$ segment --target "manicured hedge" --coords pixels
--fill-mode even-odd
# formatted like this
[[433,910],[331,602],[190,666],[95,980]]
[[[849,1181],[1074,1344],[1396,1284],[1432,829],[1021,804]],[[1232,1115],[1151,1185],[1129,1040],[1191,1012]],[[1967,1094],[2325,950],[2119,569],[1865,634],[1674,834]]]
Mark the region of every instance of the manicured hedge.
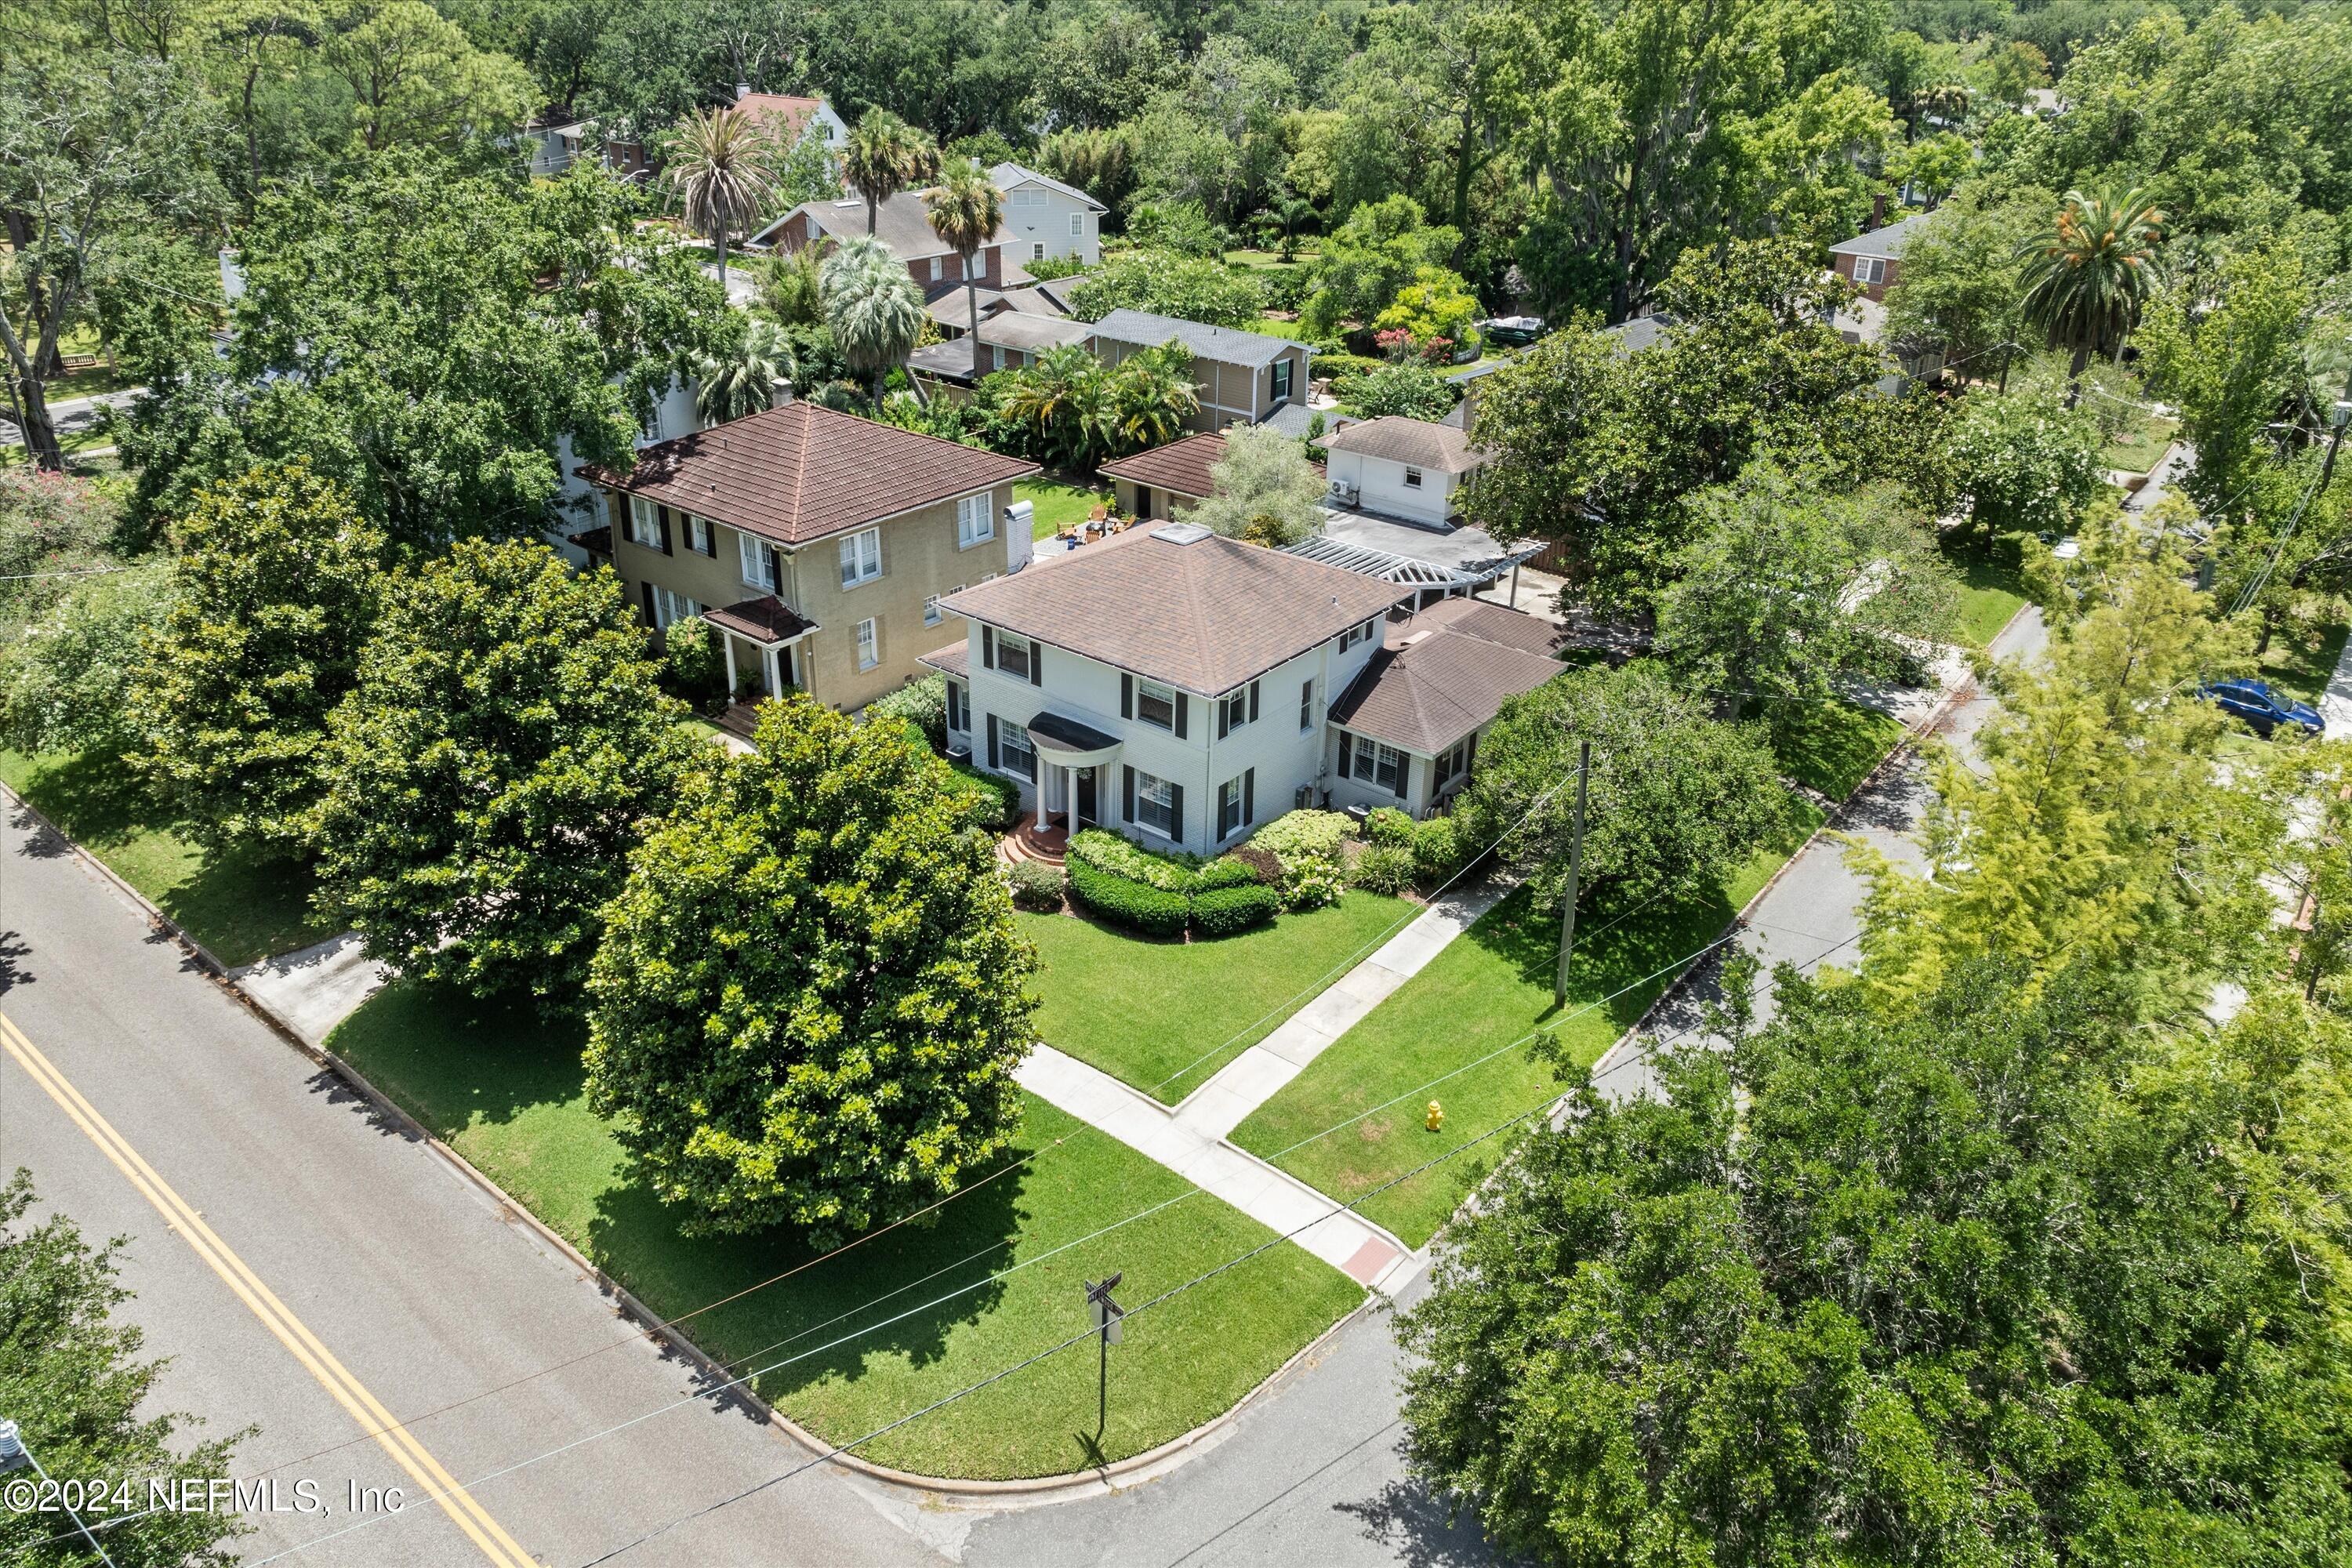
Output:
[[1202,867],[1194,876],[1192,889],[1196,899],[1205,893],[1255,884],[1262,879],[1256,868],[1238,858],[1227,857],[1211,862]]
[[1020,813],[1020,790],[1013,781],[982,772],[961,763],[950,763],[951,790],[964,796],[968,802],[969,819],[974,826],[1000,832],[1010,827]]
[[1372,844],[1410,847],[1414,839],[1415,823],[1408,814],[1398,808],[1383,806],[1374,809],[1369,814],[1363,828],[1364,837]]
[[1354,822],[1343,813],[1302,809],[1287,812],[1259,830],[1250,841],[1258,848],[1277,855],[1287,872],[1306,859],[1336,860],[1340,843],[1356,833]]
[[1149,852],[1120,835],[1098,828],[1084,828],[1071,837],[1068,847],[1069,857],[1096,869],[1144,883],[1165,891],[1183,894],[1191,892],[1197,874],[1189,856],[1181,858]]
[[1105,919],[1150,935],[1181,936],[1188,923],[1190,901],[1184,895],[1159,889],[1143,882],[1098,869],[1075,856],[1066,865],[1070,891],[1080,904]]
[[1039,861],[1024,860],[1011,865],[1008,873],[1013,903],[1019,908],[1037,912],[1059,911],[1063,902],[1064,873]]
[[1196,932],[1206,937],[1223,937],[1274,920],[1282,910],[1282,898],[1274,889],[1252,881],[1246,884],[1216,888],[1198,894],[1192,900],[1191,916]]

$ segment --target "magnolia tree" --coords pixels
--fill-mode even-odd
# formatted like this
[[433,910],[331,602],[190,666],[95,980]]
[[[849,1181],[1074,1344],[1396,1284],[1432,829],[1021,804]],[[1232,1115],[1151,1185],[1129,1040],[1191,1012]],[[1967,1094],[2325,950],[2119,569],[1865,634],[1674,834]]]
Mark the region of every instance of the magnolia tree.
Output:
[[1307,460],[1298,442],[1270,429],[1236,428],[1227,434],[1224,454],[1212,468],[1213,493],[1194,506],[1185,516],[1225,536],[1277,548],[1290,546],[1322,531],[1327,518],[1321,504],[1327,489],[1321,473]]
[[740,1233],[783,1224],[828,1247],[951,1194],[1009,1145],[1020,1105],[1013,1071],[1030,1046],[1034,954],[1013,929],[1008,889],[988,837],[967,833],[948,771],[903,724],[859,724],[801,699],[763,706],[755,751],[691,777],[672,812],[635,853],[592,969],[587,1093],[664,1202],[679,1206],[688,1233]]

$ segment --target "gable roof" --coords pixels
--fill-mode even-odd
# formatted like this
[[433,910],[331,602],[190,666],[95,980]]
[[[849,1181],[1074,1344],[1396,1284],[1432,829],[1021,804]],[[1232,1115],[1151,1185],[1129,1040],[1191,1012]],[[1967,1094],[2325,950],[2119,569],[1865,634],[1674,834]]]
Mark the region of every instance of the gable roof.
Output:
[[1002,190],[1009,190],[1013,184],[1034,184],[1067,196],[1097,213],[1106,213],[1108,208],[1081,190],[1015,163],[1007,162],[995,164],[991,171],[991,180]]
[[1445,751],[1494,719],[1507,699],[1538,688],[1562,671],[1559,661],[1441,624],[1431,626],[1425,613],[1391,629],[1389,641],[1328,710],[1330,722],[1411,752],[1430,755]]
[[1134,530],[1081,548],[1046,569],[1034,568],[955,593],[942,605],[956,614],[1211,698],[1230,690],[1354,626],[1382,614],[1412,590],[1180,523]]
[[1121,308],[1111,311],[1096,323],[1097,339],[1144,347],[1157,346],[1175,340],[1197,357],[1255,368],[1269,364],[1293,349],[1312,349],[1301,342],[1260,333]]
[[1386,416],[1346,425],[1320,439],[1326,451],[1353,453],[1447,473],[1465,473],[1482,466],[1486,458],[1471,447],[1464,431],[1441,424],[1395,416]]
[[642,449],[635,468],[625,475],[590,464],[577,471],[592,480],[785,544],[795,545],[1040,471],[1037,465],[797,401]]
[[1828,247],[1830,254],[1900,259],[1909,243],[1920,234],[1931,214],[1920,213]]
[[[877,205],[874,234],[903,262],[956,254],[933,230],[923,200],[924,191],[903,191]],[[866,234],[866,205],[862,197],[805,202],[765,226],[746,242],[747,247],[774,244],[773,234],[794,216],[806,213],[821,234],[840,240]],[[982,247],[1011,243],[1015,237],[1003,223]]]
[[1097,471],[1107,478],[1120,479],[1194,500],[1206,499],[1213,489],[1210,469],[1224,456],[1227,441],[1222,433],[1197,433],[1167,445],[1100,465]]
[[767,124],[778,133],[779,139],[787,142],[797,140],[824,104],[823,98],[762,93],[745,93],[736,99],[736,106],[749,118]]
[[1399,636],[1409,636],[1415,629],[1444,630],[1470,636],[1544,658],[1552,658],[1570,641],[1570,633],[1563,626],[1507,606],[1467,597],[1446,598],[1423,610],[1396,629]]

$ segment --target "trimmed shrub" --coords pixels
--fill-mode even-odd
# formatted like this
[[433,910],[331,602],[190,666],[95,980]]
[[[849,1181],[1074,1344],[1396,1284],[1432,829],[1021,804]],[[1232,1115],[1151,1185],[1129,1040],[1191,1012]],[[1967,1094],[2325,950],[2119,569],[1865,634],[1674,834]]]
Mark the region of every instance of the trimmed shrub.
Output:
[[969,821],[975,826],[999,833],[1008,828],[1020,813],[1020,794],[1017,783],[961,763],[950,762],[948,765],[952,775],[950,789],[969,801]]
[[1331,861],[1336,859],[1340,843],[1356,833],[1354,822],[1343,813],[1302,809],[1284,814],[1257,832],[1250,842],[1258,849],[1273,853],[1280,859],[1286,876],[1305,861]]
[[1080,858],[1073,858],[1067,867],[1069,891],[1081,905],[1107,920],[1149,935],[1181,936],[1187,927],[1189,910],[1187,898],[1130,879],[1098,869]]
[[1211,891],[1256,884],[1263,880],[1256,868],[1248,862],[1234,857],[1225,857],[1207,863],[1195,873],[1191,890],[1196,897]]
[[1413,819],[1402,810],[1393,807],[1379,807],[1370,813],[1363,827],[1363,836],[1370,844],[1400,847],[1409,847],[1413,841],[1415,826]]
[[1374,843],[1367,845],[1349,869],[1350,885],[1360,890],[1391,896],[1402,893],[1412,881],[1416,865],[1412,850],[1399,844]]
[[1381,358],[1341,351],[1323,352],[1318,350],[1311,363],[1316,377],[1334,379],[1360,375],[1381,368],[1387,362]]
[[1008,869],[1013,900],[1017,908],[1035,912],[1056,912],[1062,908],[1065,879],[1062,871],[1040,862],[1024,860],[1013,863]]
[[1411,848],[1414,872],[1426,882],[1441,881],[1458,868],[1465,852],[1455,819],[1439,816],[1415,825]]
[[1255,883],[1214,888],[1198,894],[1192,901],[1192,919],[1197,932],[1205,937],[1224,937],[1274,920],[1282,909],[1282,898],[1274,889]]
[[869,702],[864,711],[869,719],[885,716],[901,718],[913,725],[934,752],[944,752],[947,745],[945,676],[934,672]]
[[1186,895],[1193,889],[1197,878],[1196,864],[1190,856],[1166,856],[1148,851],[1118,834],[1099,828],[1084,828],[1071,837],[1067,850],[1074,860],[1081,860],[1098,870],[1147,884],[1165,891]]
[[1307,910],[1337,903],[1344,893],[1344,879],[1335,861],[1307,857],[1290,865],[1286,873],[1283,895],[1284,908],[1296,911]]

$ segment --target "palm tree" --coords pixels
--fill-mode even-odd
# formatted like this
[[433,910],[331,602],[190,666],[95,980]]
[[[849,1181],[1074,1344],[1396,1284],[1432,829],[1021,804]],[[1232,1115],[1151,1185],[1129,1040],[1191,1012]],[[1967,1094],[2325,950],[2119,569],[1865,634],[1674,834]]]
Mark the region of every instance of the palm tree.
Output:
[[1066,345],[1047,351],[1034,366],[1016,377],[1001,407],[1004,417],[1034,428],[1043,447],[1056,467],[1078,468],[1096,442],[1097,416],[1103,405],[1104,370],[1091,353],[1078,345]]
[[821,272],[825,321],[845,360],[869,375],[875,406],[880,406],[884,375],[892,365],[901,363],[918,341],[925,317],[922,296],[903,263],[877,237],[852,237],[824,260]]
[[793,378],[799,369],[789,341],[776,322],[754,319],[730,353],[702,359],[697,395],[697,411],[706,427],[751,415],[772,405],[777,383]]
[[866,201],[869,237],[875,233],[878,205],[908,187],[935,175],[938,166],[938,151],[928,136],[886,109],[869,109],[852,131],[844,149],[843,175],[845,182]]
[[932,230],[960,257],[967,294],[967,313],[971,346],[971,374],[976,382],[982,374],[981,342],[976,300],[977,280],[971,259],[995,235],[1003,221],[1003,196],[993,183],[966,163],[949,172],[944,180],[923,196]]
[[773,193],[772,141],[756,122],[734,105],[710,110],[694,110],[668,137],[664,181],[682,198],[685,221],[690,229],[716,241],[719,285],[725,288],[728,236],[732,229],[749,226],[761,216]]
[[1108,393],[1116,411],[1115,435],[1126,452],[1147,450],[1175,440],[1200,407],[1198,387],[1184,375],[1192,356],[1180,345],[1172,343],[1134,353],[1118,363],[1111,377]]
[[2021,246],[2025,291],[2020,306],[2025,323],[2042,331],[2050,344],[2073,350],[2067,407],[2079,399],[2080,378],[2093,351],[2117,354],[2161,280],[2156,251],[2165,216],[2139,188],[2120,195],[2067,192],[2052,230]]

